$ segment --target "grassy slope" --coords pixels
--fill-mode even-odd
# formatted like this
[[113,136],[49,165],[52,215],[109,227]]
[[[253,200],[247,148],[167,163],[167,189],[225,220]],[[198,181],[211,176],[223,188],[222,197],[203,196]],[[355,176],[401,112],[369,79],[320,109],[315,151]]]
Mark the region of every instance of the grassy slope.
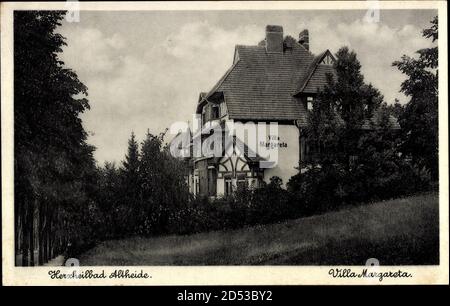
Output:
[[150,238],[134,238],[119,240],[106,241],[80,257],[80,265],[244,265],[266,264],[279,265],[324,265],[328,264],[349,265],[363,265],[368,258],[377,258],[382,265],[411,264],[439,264],[438,231],[438,194],[423,195],[377,203],[306,218],[291,220],[282,223],[258,226],[236,230],[204,233],[186,236],[169,236]]

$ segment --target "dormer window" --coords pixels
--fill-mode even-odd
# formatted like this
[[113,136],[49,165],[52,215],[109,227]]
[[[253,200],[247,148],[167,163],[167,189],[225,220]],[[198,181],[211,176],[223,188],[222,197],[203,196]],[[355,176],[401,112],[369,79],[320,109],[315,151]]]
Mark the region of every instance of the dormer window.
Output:
[[220,116],[220,110],[219,105],[213,105],[212,108],[211,119],[218,119]]
[[312,111],[313,109],[313,102],[314,100],[312,96],[308,96],[307,99],[307,109],[308,111]]
[[203,106],[201,118],[202,120],[202,124],[203,126],[206,122],[206,105],[204,108]]

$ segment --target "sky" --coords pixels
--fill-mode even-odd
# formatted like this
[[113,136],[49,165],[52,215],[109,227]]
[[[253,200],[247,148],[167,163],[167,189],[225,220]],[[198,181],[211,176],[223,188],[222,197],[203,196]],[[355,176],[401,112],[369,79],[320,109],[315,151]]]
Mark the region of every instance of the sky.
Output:
[[317,54],[327,49],[334,53],[344,45],[355,51],[362,66],[362,72],[367,83],[371,83],[381,91],[387,103],[392,103],[396,98],[406,104],[407,98],[399,92],[400,84],[406,78],[391,64],[404,54],[412,55],[419,49],[431,46],[431,41],[422,37],[421,32],[438,12],[431,10],[381,10],[378,22],[368,22],[365,17],[367,11],[357,10],[336,11],[291,10],[287,11],[129,11],[125,12],[101,11],[80,11],[80,22],[64,22],[58,31],[65,37],[67,44],[60,56],[68,68],[73,69],[88,88],[88,97],[91,109],[82,115],[83,124],[89,135],[88,142],[97,148],[94,155],[100,166],[106,161],[121,162],[126,152],[128,139],[133,130],[138,140],[142,141],[148,129],[153,134],[159,133],[176,121],[191,121],[200,92],[209,90],[232,64],[235,44],[254,45],[265,38],[265,25],[283,25],[284,34],[296,38],[303,29],[309,29],[310,49],[312,53]]

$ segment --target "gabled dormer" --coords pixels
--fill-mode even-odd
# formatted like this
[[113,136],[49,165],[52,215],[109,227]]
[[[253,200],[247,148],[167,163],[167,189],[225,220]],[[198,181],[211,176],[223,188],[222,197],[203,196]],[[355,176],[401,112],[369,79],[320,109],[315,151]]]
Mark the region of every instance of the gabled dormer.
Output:
[[298,96],[315,94],[325,86],[327,81],[327,74],[335,75],[335,70],[333,66],[336,60],[330,51],[326,50],[314,58],[312,62],[309,66],[303,78],[300,82],[297,90],[295,95]]
[[202,125],[210,121],[215,120],[220,120],[224,118],[227,114],[227,108],[225,103],[224,98],[223,92],[217,92],[207,97],[207,93],[200,93],[199,100],[196,113],[200,115],[202,120]]
[[326,50],[324,55],[323,56],[323,57],[319,63],[319,65],[329,65],[333,66],[334,62],[335,64],[335,59],[334,57],[329,50]]

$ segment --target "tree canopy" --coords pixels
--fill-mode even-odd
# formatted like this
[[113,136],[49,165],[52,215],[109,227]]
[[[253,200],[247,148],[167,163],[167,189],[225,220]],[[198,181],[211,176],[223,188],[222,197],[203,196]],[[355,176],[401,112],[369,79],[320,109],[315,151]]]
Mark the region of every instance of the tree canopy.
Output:
[[[406,55],[402,56],[401,60],[393,62],[393,66],[397,67],[407,78],[401,85],[400,91],[410,98],[401,116],[400,121],[403,131],[403,136],[402,151],[405,155],[410,157],[417,166],[427,168],[434,179],[438,179],[438,71],[438,48],[437,45],[430,48],[421,49],[417,51],[418,57],[414,58]],[[436,45],[438,38],[438,17],[436,16],[431,22],[431,26],[423,31],[422,35],[426,38],[431,39]]]
[[[21,251],[23,265],[34,264],[33,243],[34,232],[33,223],[35,216],[39,216],[39,251],[47,251],[39,255],[39,262],[47,260],[48,254],[53,251],[51,244],[56,240],[68,240],[77,233],[73,226],[62,226],[63,222],[71,222],[77,218],[66,217],[73,212],[78,211],[78,205],[88,202],[88,195],[94,175],[95,165],[93,154],[94,148],[86,142],[87,134],[83,127],[79,115],[90,108],[87,98],[87,88],[78,78],[75,72],[67,68],[58,56],[66,42],[64,38],[55,31],[64,17],[65,11],[14,11],[14,103],[15,185],[16,213],[16,229],[21,229]],[[63,227],[63,237],[55,237],[57,225]]]

